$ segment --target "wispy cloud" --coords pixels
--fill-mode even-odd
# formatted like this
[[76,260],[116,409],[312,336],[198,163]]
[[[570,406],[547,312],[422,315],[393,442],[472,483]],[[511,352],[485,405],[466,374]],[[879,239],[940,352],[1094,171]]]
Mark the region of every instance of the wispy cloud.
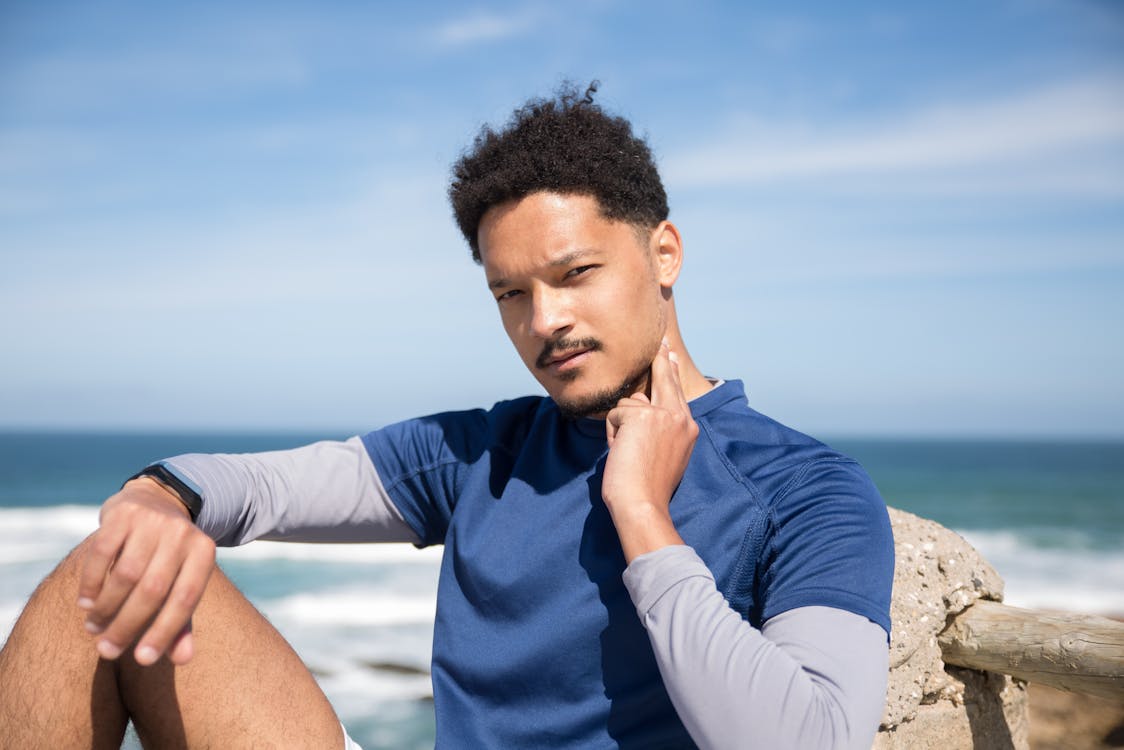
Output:
[[496,41],[513,37],[532,31],[537,26],[540,16],[532,7],[521,11],[505,15],[487,12],[479,12],[444,23],[434,31],[434,39],[443,46],[462,46]]
[[58,167],[90,162],[102,156],[102,150],[91,137],[75,130],[40,128],[0,128],[0,182],[6,181],[10,175],[33,170],[41,172]]
[[241,54],[210,58],[181,50],[124,51],[114,58],[74,53],[37,59],[8,72],[2,91],[8,105],[26,111],[44,111],[56,113],[111,111],[115,108],[136,106],[138,102],[204,100],[222,92],[297,88],[306,84],[311,75],[307,65],[296,56],[285,53],[266,55]]
[[[1075,174],[1073,165],[1059,173],[1055,186],[1062,191],[1090,189],[1124,195],[1124,174],[1110,175],[1101,160],[1085,158],[1093,150],[1124,145],[1124,80],[1112,78],[1082,81],[989,101],[952,104],[876,120],[833,125],[780,123],[758,120],[744,120],[704,147],[673,154],[664,163],[669,180],[683,186],[746,185],[775,181],[887,176],[895,173],[926,174],[935,179],[934,188],[947,183],[948,174],[979,167],[989,167],[987,184],[996,189],[1016,189],[1028,172],[1049,181],[1054,170],[1034,168],[1073,155],[1089,174]],[[993,170],[1000,166],[1021,176],[1012,182]]]
[[822,29],[808,19],[797,17],[769,17],[751,22],[747,31],[747,35],[756,47],[775,54],[789,54],[797,52],[807,47],[822,35]]

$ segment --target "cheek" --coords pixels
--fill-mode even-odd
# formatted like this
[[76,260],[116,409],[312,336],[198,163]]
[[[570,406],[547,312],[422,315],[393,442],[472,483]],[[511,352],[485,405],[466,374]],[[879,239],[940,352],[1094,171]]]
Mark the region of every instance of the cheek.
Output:
[[603,307],[605,318],[618,328],[626,331],[632,336],[648,338],[657,328],[661,336],[665,325],[665,311],[659,287],[640,278],[635,285],[622,287],[608,299]]
[[522,327],[514,320],[509,320],[507,316],[501,316],[505,333],[520,357],[525,362],[529,363],[534,361],[541,350],[541,345],[537,345],[533,338],[525,333]]

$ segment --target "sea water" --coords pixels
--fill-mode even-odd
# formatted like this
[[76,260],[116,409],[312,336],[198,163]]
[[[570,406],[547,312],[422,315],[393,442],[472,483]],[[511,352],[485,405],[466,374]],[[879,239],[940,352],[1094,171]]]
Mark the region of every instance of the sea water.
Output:
[[[830,443],[864,463],[889,504],[931,518],[960,532],[995,566],[1006,582],[1008,604],[1111,614],[1124,613],[1124,442],[968,441],[838,439]],[[262,542],[218,553],[221,566],[292,644],[315,674],[353,737],[368,749],[433,747],[434,732],[428,668],[440,547],[419,551],[408,545],[311,545]],[[32,589],[68,549],[97,526],[97,505],[135,471],[153,460],[183,452],[245,452],[292,447],[319,439],[342,439],[347,435],[121,434],[0,434],[0,639],[5,638]]]

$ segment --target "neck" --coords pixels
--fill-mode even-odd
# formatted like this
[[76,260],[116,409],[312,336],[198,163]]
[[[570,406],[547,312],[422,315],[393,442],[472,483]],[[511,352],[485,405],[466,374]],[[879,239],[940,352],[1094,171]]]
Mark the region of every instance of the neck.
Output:
[[702,373],[692,359],[684,343],[678,324],[673,301],[669,300],[666,336],[671,350],[677,356],[679,374],[685,397],[689,401],[709,391],[714,386]]

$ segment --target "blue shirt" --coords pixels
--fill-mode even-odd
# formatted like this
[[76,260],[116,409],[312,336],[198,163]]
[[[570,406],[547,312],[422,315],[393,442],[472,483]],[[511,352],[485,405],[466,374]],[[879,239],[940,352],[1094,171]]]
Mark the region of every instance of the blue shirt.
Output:
[[[392,500],[424,544],[445,544],[434,636],[433,672],[438,745],[477,747],[689,747],[693,745],[668,698],[646,634],[621,578],[626,565],[613,524],[601,499],[600,480],[607,449],[603,421],[565,419],[549,398],[531,397],[499,403],[491,409],[440,414],[400,423],[364,436],[363,441]],[[703,559],[731,607],[756,627],[781,612],[804,606],[834,606],[866,617],[890,631],[888,612],[893,569],[892,535],[883,502],[865,472],[853,460],[748,408],[741,383],[731,380],[690,402],[701,433],[669,511],[681,536]]]

